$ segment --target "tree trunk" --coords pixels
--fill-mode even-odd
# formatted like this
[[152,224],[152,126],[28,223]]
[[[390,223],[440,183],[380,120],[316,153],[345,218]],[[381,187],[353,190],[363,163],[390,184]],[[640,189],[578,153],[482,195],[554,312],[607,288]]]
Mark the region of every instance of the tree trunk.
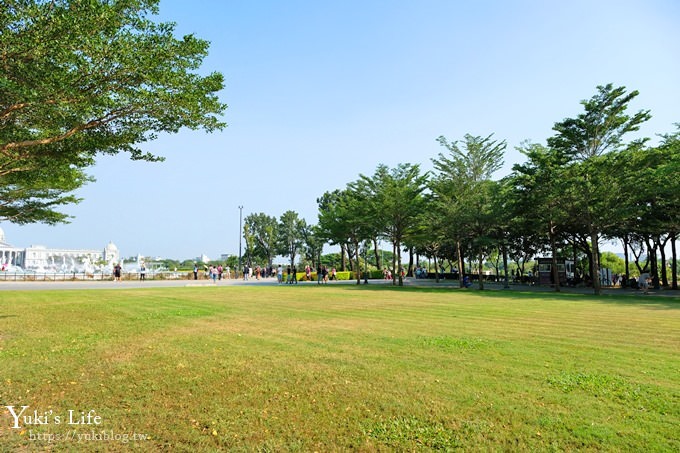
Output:
[[374,253],[376,261],[376,267],[377,269],[381,269],[380,252],[380,250],[378,250],[378,243],[377,238],[373,238],[374,249]]
[[593,278],[594,266],[593,259],[593,255],[592,248],[588,247],[586,253],[588,261],[588,273],[585,275],[588,277],[592,280]]
[[355,246],[356,266],[357,285],[361,285],[361,277],[360,256],[360,249],[358,241],[355,241],[354,246]]
[[393,242],[393,249],[392,270],[392,285],[395,286],[397,285],[396,269],[397,253],[397,249],[396,244],[397,243]]
[[[560,292],[559,277],[558,273],[557,260],[557,247],[555,238],[554,227],[551,220],[550,235],[549,233],[552,256],[551,269],[552,283],[554,287],[555,292]],[[540,268],[539,270],[539,279],[540,277]]]
[[464,274],[465,276],[464,268],[464,264],[463,253],[462,255],[460,240],[456,240],[456,251],[458,260],[458,264],[459,270],[458,268],[459,280],[459,287],[462,288],[464,287]]
[[636,251],[635,247],[631,246],[630,248],[634,258],[634,262],[639,274],[643,273],[648,269],[649,261],[649,256],[647,256],[647,260],[644,264],[644,266],[640,266],[640,260],[644,252],[644,246],[641,247],[639,251]]
[[678,283],[677,252],[676,247],[677,233],[671,233],[671,249],[672,253],[671,264],[671,278],[672,282],[671,289],[676,290],[678,289]]
[[593,285],[594,294],[599,296],[601,293],[600,270],[599,253],[599,237],[597,233],[591,230],[592,254],[592,274],[591,274]]
[[507,247],[505,243],[502,246],[503,261],[504,271],[504,288],[507,289],[509,288],[508,264],[508,262]]
[[346,246],[345,244],[341,244],[341,269],[343,272],[347,270],[346,255]]
[[479,257],[478,272],[479,284],[479,288],[480,290],[484,290],[483,276],[483,253],[480,248]]
[[436,279],[436,283],[440,283],[439,272],[437,257],[435,254],[434,258],[434,262]]
[[576,238],[574,235],[573,241],[573,245],[572,249],[573,255],[573,276],[572,278],[574,283],[574,285],[577,280],[578,275],[577,267],[578,263],[578,254]]
[[658,238],[659,246],[659,250],[661,257],[661,282],[663,287],[668,287],[668,279],[666,262],[666,258],[665,247],[670,237],[669,234],[663,242],[659,236]]
[[628,241],[628,237],[626,234],[623,239],[624,250],[625,270],[625,281],[628,282],[630,277],[629,270],[629,260]]
[[396,248],[398,256],[397,259],[397,268],[396,272],[398,273],[398,284],[399,286],[403,286],[403,278],[401,270],[402,266],[401,261],[401,245],[399,241]]
[[649,257],[648,262],[651,261],[650,274],[651,272],[653,288],[657,290],[660,289],[659,282],[658,265],[657,256],[657,243],[655,238],[649,238],[646,240],[648,248],[648,253]]
[[413,277],[414,275],[414,249],[413,247],[409,247],[409,262],[407,274],[408,277]]

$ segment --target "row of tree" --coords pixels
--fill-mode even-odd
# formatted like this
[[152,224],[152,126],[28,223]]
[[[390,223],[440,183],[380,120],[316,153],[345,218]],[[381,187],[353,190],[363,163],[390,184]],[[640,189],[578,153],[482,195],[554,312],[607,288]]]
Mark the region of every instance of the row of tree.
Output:
[[[464,261],[477,261],[481,273],[484,259],[494,252],[521,263],[543,251],[556,258],[569,252],[586,254],[595,293],[599,293],[599,244],[602,239],[618,238],[634,256],[639,271],[650,271],[657,281],[667,284],[666,244],[672,248],[672,287],[677,288],[676,240],[679,228],[680,184],[679,132],[663,135],[658,145],[649,147],[647,139],[623,140],[651,117],[649,111],[625,112],[637,92],[610,85],[598,87],[594,97],[582,102],[585,112],[554,124],[555,135],[544,144],[524,143],[519,147],[528,159],[505,178],[493,181],[492,175],[501,168],[506,142],[467,134],[460,140],[437,139],[446,151],[433,160],[434,172],[422,174],[418,165],[379,166],[372,177],[361,175],[342,189],[319,196],[319,225],[309,225],[291,210],[273,221],[262,213],[247,219],[244,231],[248,257],[260,252],[270,263],[275,253],[319,262],[323,243],[337,244],[358,266],[361,247],[373,242],[378,268],[377,241],[384,238],[393,244],[392,270],[401,270],[402,249],[440,259],[457,260],[458,269],[465,270]],[[0,17],[0,219],[20,223],[42,222],[52,224],[69,220],[59,208],[78,201],[72,192],[91,179],[85,172],[98,155],[128,152],[131,158],[153,161],[161,159],[142,150],[140,145],[162,133],[174,133],[183,127],[213,131],[225,127],[220,117],[227,107],[216,96],[224,85],[221,73],[198,74],[209,43],[192,35],[174,38],[174,24],[154,22],[151,17],[158,12],[159,0],[30,0],[2,2]]]
[[[595,96],[582,102],[585,112],[554,124],[555,134],[544,144],[525,142],[518,148],[527,158],[526,162],[514,166],[511,174],[499,181],[491,178],[502,166],[506,143],[495,138],[466,135],[459,141],[450,141],[442,136],[437,139],[445,151],[432,160],[434,171],[422,174],[419,165],[400,164],[393,169],[381,164],[371,176],[361,175],[343,189],[325,193],[317,200],[319,208],[318,225],[310,226],[293,212],[286,212],[279,221],[261,214],[248,216],[243,234],[253,253],[265,254],[270,262],[275,254],[289,255],[292,263],[301,251],[310,262],[319,259],[323,243],[339,245],[343,257],[352,257],[358,269],[361,251],[371,242],[380,268],[377,242],[383,238],[393,245],[392,270],[402,270],[402,250],[410,251],[409,272],[413,264],[413,253],[433,258],[437,268],[438,260],[446,259],[457,263],[457,269],[466,269],[465,262],[476,261],[481,289],[483,264],[490,255],[499,253],[508,269],[508,258],[523,264],[542,252],[553,257],[553,281],[557,281],[557,257],[573,258],[576,263],[580,255],[587,256],[588,268],[581,270],[586,280],[592,282],[595,294],[601,293],[599,244],[604,240],[620,239],[624,245],[626,277],[630,278],[628,256],[633,253],[638,273],[650,272],[657,283],[677,289],[677,236],[680,226],[680,131],[662,136],[659,145],[649,147],[647,139],[624,140],[626,135],[637,130],[651,116],[648,110],[629,115],[626,111],[629,103],[639,93],[610,85],[598,86]],[[668,243],[671,247],[671,281],[668,280],[666,250]],[[396,272],[395,284],[402,285],[402,272]]]

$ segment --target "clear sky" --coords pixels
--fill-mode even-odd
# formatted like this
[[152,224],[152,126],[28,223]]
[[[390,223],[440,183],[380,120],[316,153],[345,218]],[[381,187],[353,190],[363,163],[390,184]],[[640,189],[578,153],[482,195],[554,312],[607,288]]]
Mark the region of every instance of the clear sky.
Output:
[[159,20],[177,22],[177,35],[192,33],[212,43],[202,70],[223,72],[227,82],[220,98],[230,106],[224,116],[229,127],[216,134],[186,131],[146,144],[147,150],[167,157],[164,163],[132,162],[123,155],[103,158],[90,172],[98,179],[78,192],[85,201],[66,210],[75,217],[70,224],[57,226],[0,224],[9,243],[16,246],[43,245],[52,248],[102,248],[112,240],[124,256],[142,255],[186,259],[205,254],[214,259],[223,253],[239,254],[239,205],[243,205],[243,216],[260,212],[277,217],[291,209],[311,223],[317,223],[316,197],[374,171],[379,164],[419,163],[424,170],[431,169],[431,159],[445,150],[434,140],[441,135],[455,141],[467,134],[494,137],[509,144],[500,178],[524,158],[514,149],[525,139],[545,144],[555,122],[582,112],[580,101],[594,96],[597,85],[611,83],[641,92],[631,106],[632,110],[649,109],[653,116],[640,133],[650,138],[673,131],[680,118],[680,4],[675,0],[577,0],[568,2],[545,0],[418,0],[305,1],[161,0]]

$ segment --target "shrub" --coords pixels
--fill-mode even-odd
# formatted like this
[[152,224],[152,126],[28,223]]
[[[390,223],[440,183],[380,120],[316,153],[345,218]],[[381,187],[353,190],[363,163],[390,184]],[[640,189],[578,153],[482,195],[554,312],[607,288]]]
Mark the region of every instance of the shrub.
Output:
[[352,279],[352,275],[353,273],[349,271],[336,271],[336,276],[337,280],[348,280]]

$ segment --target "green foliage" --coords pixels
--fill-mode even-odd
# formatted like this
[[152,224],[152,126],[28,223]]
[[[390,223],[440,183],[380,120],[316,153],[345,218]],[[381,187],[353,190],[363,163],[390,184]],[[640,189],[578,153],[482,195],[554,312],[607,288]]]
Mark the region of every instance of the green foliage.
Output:
[[359,263],[359,258],[356,253],[359,249],[359,244],[371,237],[372,227],[371,209],[368,204],[366,191],[361,189],[360,182],[356,181],[347,185],[346,189],[341,191],[327,192],[317,200],[319,207],[319,219],[317,232],[319,237],[327,239],[334,244],[351,245],[355,256],[350,256],[350,260],[355,259],[356,267]]
[[336,276],[337,280],[350,280],[352,277],[352,273],[348,271],[336,271]]
[[[611,195],[620,193],[620,178],[611,172],[608,153],[629,149],[641,148],[646,140],[635,140],[630,143],[624,143],[624,136],[639,129],[640,125],[651,117],[648,111],[640,111],[631,116],[626,113],[629,104],[638,94],[637,90],[627,93],[625,87],[615,87],[611,84],[604,86],[598,86],[596,95],[589,100],[582,101],[585,112],[557,123],[553,127],[556,134],[548,140],[548,145],[567,160],[564,175],[568,188],[564,195],[578,198],[578,203],[574,202],[571,217],[577,219],[583,230],[583,234],[589,237],[592,250],[593,275],[599,275],[599,239],[607,228],[621,222],[621,213]],[[600,279],[594,278],[593,283],[595,293],[600,294]]]
[[292,211],[287,211],[281,215],[277,228],[277,232],[276,236],[278,240],[277,246],[278,254],[289,257],[292,266],[296,261],[295,259],[301,247],[303,247],[303,231],[306,226],[305,220],[300,218],[296,212]]
[[[555,124],[553,128],[557,134],[548,140],[548,145],[553,149],[562,151],[573,159],[582,161],[630,146],[623,143],[624,135],[639,130],[640,125],[651,118],[650,111],[640,111],[632,116],[626,114],[629,103],[639,94],[638,90],[627,93],[625,87],[615,87],[611,84],[597,87],[597,93],[591,99],[581,101],[585,111],[574,118],[568,118]],[[634,143],[639,146],[641,140]]]
[[[93,179],[85,174],[82,168],[77,167],[62,159],[41,158],[35,160],[35,167],[17,171],[10,170],[14,163],[3,165],[9,172],[3,175],[0,168],[0,218],[18,224],[41,222],[51,225],[68,221],[69,216],[58,211],[61,206],[77,203],[81,200],[71,193]],[[6,161],[0,156],[0,167]]]
[[[384,165],[379,165],[372,177],[361,175],[359,180],[351,185],[354,192],[366,196],[366,204],[368,208],[368,212],[365,217],[368,224],[368,235],[363,239],[371,239],[376,236],[386,237],[397,249],[396,262],[392,262],[392,268],[401,268],[401,251],[402,243],[412,237],[419,235],[422,226],[421,217],[425,208],[425,199],[423,195],[427,185],[428,175],[420,173],[419,165],[401,164],[391,169]],[[400,274],[398,280],[400,285],[404,284]]]
[[278,236],[279,230],[276,218],[262,213],[257,214],[250,214],[244,218],[244,237],[246,237],[246,245],[252,256],[255,261],[264,261],[270,266],[277,250]]
[[[459,242],[466,239],[481,264],[493,248],[500,231],[505,227],[500,207],[496,202],[499,188],[491,179],[493,173],[502,167],[504,151],[507,145],[505,141],[492,140],[492,135],[485,137],[466,134],[461,148],[456,141],[450,142],[442,135],[436,140],[449,151],[448,156],[440,153],[433,163],[437,173],[432,188],[434,194],[435,206],[439,206],[439,210],[445,217],[444,223],[455,226],[454,236]],[[439,249],[432,242],[426,245],[434,249]],[[480,288],[483,288],[483,280],[479,278]]]
[[602,253],[601,262],[602,267],[605,268],[611,269],[613,273],[621,274],[625,274],[625,260],[614,253],[606,251]]
[[[133,159],[156,161],[163,158],[143,152],[139,145],[155,138],[160,133],[176,133],[182,127],[212,131],[222,129],[225,125],[218,118],[226,108],[215,94],[223,88],[223,76],[217,72],[202,76],[197,73],[208,50],[208,43],[191,35],[178,39],[173,36],[174,24],[153,22],[148,16],[158,12],[158,0],[59,0],[51,1],[30,0],[18,2],[2,2],[0,9],[0,197],[0,205],[14,206],[10,210],[0,211],[0,217],[19,223],[38,222],[56,223],[67,219],[55,209],[78,200],[66,194],[87,181],[83,170],[93,164],[95,155],[125,152]],[[49,172],[49,176],[38,175],[40,171]]]

